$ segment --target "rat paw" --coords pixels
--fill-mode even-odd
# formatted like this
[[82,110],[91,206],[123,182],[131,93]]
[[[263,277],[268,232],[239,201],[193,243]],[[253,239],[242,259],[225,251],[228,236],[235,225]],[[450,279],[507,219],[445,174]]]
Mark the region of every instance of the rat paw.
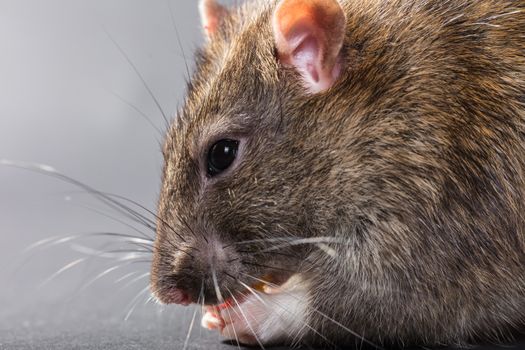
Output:
[[216,307],[207,307],[201,323],[203,327],[212,330],[218,330],[223,337],[245,345],[273,345],[301,338],[301,333],[307,328],[306,324],[307,298],[304,290],[294,290],[278,293],[274,291],[270,294],[264,293],[248,294],[242,302],[231,307],[222,308]]
[[272,317],[271,310],[263,299],[251,295],[242,303],[234,307],[221,310],[220,315],[224,323],[224,327],[219,331],[224,338],[234,340],[242,344],[249,345],[257,345],[266,344],[274,338],[278,337],[279,329],[270,330],[266,329],[265,321]]
[[209,330],[218,330],[222,329],[226,326],[225,325],[224,321],[220,315],[220,313],[216,307],[205,307],[204,309],[204,313],[201,322],[201,326]]

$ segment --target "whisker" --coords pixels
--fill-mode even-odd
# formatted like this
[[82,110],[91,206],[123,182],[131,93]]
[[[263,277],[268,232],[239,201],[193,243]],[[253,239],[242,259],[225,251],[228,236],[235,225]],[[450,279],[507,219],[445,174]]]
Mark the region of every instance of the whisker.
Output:
[[[143,248],[148,249],[152,246],[153,241],[149,239],[121,233],[111,232],[92,232],[88,233],[84,233],[65,236],[55,236],[43,239],[32,244],[22,250],[20,255],[26,255],[38,249],[40,250],[49,249],[55,246],[62,245],[74,241],[86,238],[97,237],[108,237],[116,239],[132,245],[136,245]],[[18,265],[17,269],[13,273],[21,269],[24,265],[28,263],[31,257],[28,257]]]
[[125,289],[131,285],[145,278],[150,276],[150,272],[146,272],[136,277],[129,281],[119,289],[119,291]]
[[[172,242],[168,239],[166,239],[162,242],[169,244],[168,245],[175,249],[175,251],[179,251],[185,254],[190,257],[190,258],[195,259],[194,255],[183,249],[179,247],[178,247]],[[188,248],[190,249],[198,251],[199,251],[198,248],[194,247]]]
[[245,320],[247,324],[247,325],[254,336],[257,342],[262,349],[265,350],[265,348],[259,339],[257,335],[246,316],[237,300],[231,291],[226,287],[232,298],[237,306],[238,309],[241,314]]
[[109,197],[113,197],[124,201],[134,205],[141,209],[145,211],[156,219],[160,221],[165,225],[175,234],[183,241],[186,242],[186,241],[183,236],[178,233],[175,229],[159,216],[151,210],[137,202],[128,198],[115,194],[106,192],[102,192]]
[[273,242],[285,242],[291,245],[311,244],[322,243],[334,243],[343,244],[347,242],[343,239],[338,239],[335,237],[324,236],[320,237],[280,237],[276,238],[256,239],[242,241],[233,243],[232,245],[238,245],[258,243]]
[[[190,324],[188,332],[186,336],[183,348],[183,350],[186,350],[189,343],[190,336],[193,329],[196,317],[197,311],[198,311],[198,307],[195,307],[192,318]],[[198,304],[200,304],[201,297],[203,292],[204,285],[204,281],[202,281],[201,285],[201,289],[199,293],[199,297],[197,303]]]
[[237,281],[237,278],[233,276],[227,272],[224,272],[225,275],[231,278],[236,281]]
[[283,271],[287,272],[296,273],[296,271],[283,268],[275,267],[267,265],[255,263],[250,262],[242,260],[243,263],[245,264],[254,266],[264,268],[275,270]]
[[96,209],[89,206],[77,203],[75,204],[85,209],[112,220],[121,224],[129,228],[138,233],[142,236],[149,239],[153,239],[153,237],[140,230],[126,222],[114,216],[108,214]]
[[67,264],[58,270],[45,280],[37,286],[37,289],[40,289],[56,278],[63,273],[72,268],[78,265],[86,260],[86,258],[82,258],[75,260]]
[[171,4],[169,0],[166,0],[169,9],[172,25],[176,36],[181,53],[183,57],[184,62],[188,81],[191,79],[191,76],[187,61],[187,57],[186,57],[184,48],[181,41],[179,32],[177,28],[176,23],[174,16],[173,11]]
[[[21,269],[31,261],[32,256],[27,256],[28,254],[37,249],[41,250],[45,249],[49,249],[55,246],[61,245],[85,238],[96,237],[110,237],[131,245],[136,245],[145,249],[151,250],[151,242],[143,238],[125,234],[108,232],[95,232],[93,233],[88,233],[65,236],[57,236],[44,239],[34,243],[29,246],[22,251],[21,255],[26,257],[16,265],[16,266],[10,274],[10,279],[14,278]],[[62,273],[83,262],[95,257],[99,254],[88,254],[92,256],[76,260],[72,266],[65,266],[66,268],[62,271],[58,271],[40,285],[43,286],[51,281]],[[83,247],[79,245],[72,245],[72,249]],[[92,248],[86,247],[88,250]],[[137,258],[140,256],[133,256]],[[90,253],[94,253],[92,250]]]
[[[183,217],[179,216],[178,217],[178,218],[188,229],[193,235],[195,237],[197,236],[191,227]],[[207,244],[208,243],[209,243],[208,239],[206,237],[202,231],[203,230],[199,230],[199,231],[201,235]]]
[[315,245],[319,248],[319,249],[325,253],[330,257],[334,259],[336,259],[338,255],[336,250],[328,245],[324,243],[319,243]]
[[[175,231],[175,229],[164,220],[162,219],[155,213],[139,203],[135,201],[125,197],[116,194],[105,192],[100,192],[109,197],[113,197],[132,204],[141,209],[145,211],[160,221],[166,226],[178,237],[184,242],[187,242],[182,235]],[[186,251],[181,248],[176,246],[169,240],[164,240],[176,250],[184,253],[194,259],[194,256],[190,253]],[[195,246],[193,249],[199,251]],[[137,215],[141,215],[139,212]]]
[[[238,350],[240,350],[240,343],[239,338],[235,329],[236,328],[232,326],[232,328],[234,335],[237,347],[238,347]],[[230,319],[232,319],[230,310],[229,309],[231,308],[225,308],[226,312],[227,312]]]
[[[199,296],[201,312],[200,310],[200,317],[201,321],[204,315],[204,309],[205,305],[204,300],[205,296],[204,295],[204,278],[201,278],[201,295]],[[200,327],[199,330],[199,337],[202,341],[202,327]]]
[[128,321],[128,320],[136,308],[139,302],[139,298],[146,293],[149,289],[150,288],[149,285],[148,285],[137,294],[128,305],[130,308],[125,317],[124,316],[124,321]]
[[103,277],[114,271],[123,267],[137,263],[144,262],[148,262],[149,264],[152,260],[139,260],[135,258],[131,258],[129,259],[125,259],[126,261],[124,263],[113,266],[103,271],[90,280],[79,288],[75,294],[77,294],[85,290],[90,286]]
[[197,311],[198,311],[198,307],[195,307],[192,318],[190,324],[188,332],[184,343],[183,350],[186,350],[188,345],[192,330],[193,330],[194,325],[196,317]]
[[109,259],[119,259],[127,257],[140,257],[151,256],[152,250],[125,249],[119,249],[99,251],[90,247],[85,246],[77,244],[71,244],[70,248],[74,251],[78,252],[85,255],[92,256]]
[[31,244],[25,248],[21,251],[21,254],[26,254],[42,246],[44,246],[51,242],[52,242],[58,239],[63,239],[63,237],[53,236],[55,237],[49,237],[35,242]]
[[154,231],[155,231],[155,223],[149,219],[134,210],[112,198],[104,193],[93,188],[88,185],[61,173],[52,167],[47,165],[33,163],[19,162],[6,159],[0,159],[0,165],[23,169],[28,171],[32,171],[52,177],[70,184],[86,191],[94,197],[111,208],[115,210],[131,220],[140,224]]
[[113,95],[123,103],[134,110],[136,112],[141,116],[142,116],[145,121],[162,137],[164,133],[158,127],[158,126],[154,124],[150,118],[141,110],[136,106],[127,100],[119,94],[113,91],[109,92]]
[[26,254],[36,249],[47,249],[55,246],[64,244],[85,238],[100,237],[109,237],[117,239],[126,243],[135,244],[144,244],[150,248],[153,242],[153,241],[147,239],[126,234],[119,233],[113,232],[91,232],[89,233],[84,233],[66,236],[57,236],[41,240],[35,243],[23,250],[23,253]]
[[216,296],[220,303],[223,303],[224,301],[224,300],[220,291],[218,284],[216,273],[214,268],[212,268],[212,277],[214,285]]
[[136,74],[141,81],[144,87],[152,99],[163,118],[167,127],[169,127],[169,122],[165,112],[164,111],[158,100],[151,89],[143,76],[140,72],[137,67],[123,49],[108,31],[104,27],[103,29],[108,37],[113,43]]
[[[306,257],[302,257],[292,254],[285,253],[279,252],[270,252],[274,255],[278,255],[298,260],[301,262],[306,262],[310,264],[311,266],[315,267],[319,267],[318,263],[313,262]],[[258,251],[237,250],[238,253],[250,254],[253,255],[265,254],[268,252],[262,251],[264,250]],[[236,258],[226,261],[230,263],[234,261],[240,260],[240,258]]]
[[[226,308],[227,312],[231,319],[231,315],[230,310],[238,317],[243,317],[234,309],[236,308]],[[234,330],[234,335],[236,338],[238,348],[239,346],[240,348],[240,342],[238,338],[237,334],[234,327],[232,327],[233,332]]]
[[126,274],[123,276],[114,281],[115,284],[117,284],[123,281],[136,274],[138,273],[135,271],[133,272],[129,272],[131,273]]
[[267,305],[266,303],[255,290],[243,282],[237,279],[235,280],[239,283],[254,295],[262,304]]
[[327,237],[322,237],[320,238],[312,238],[298,239],[291,241],[278,245],[262,250],[262,252],[268,252],[273,251],[292,246],[314,244],[321,248],[319,249],[325,250],[319,246],[322,244],[330,243],[333,244],[348,244],[343,239],[339,240],[332,238],[328,239]]
[[156,298],[152,295],[151,294],[145,302],[144,305],[147,305],[148,304]]

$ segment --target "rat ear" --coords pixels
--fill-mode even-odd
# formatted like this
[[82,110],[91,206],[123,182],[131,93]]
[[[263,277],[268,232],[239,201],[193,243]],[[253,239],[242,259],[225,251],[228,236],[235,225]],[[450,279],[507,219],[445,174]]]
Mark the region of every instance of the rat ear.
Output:
[[221,19],[227,15],[227,10],[223,6],[219,4],[214,0],[199,0],[199,8],[202,26],[204,31],[208,38],[211,38],[216,31],[220,23]]
[[343,44],[345,33],[346,17],[339,3],[335,0],[281,0],[277,6],[273,16],[273,29],[278,58],[281,63],[295,67],[303,77],[304,83],[308,90],[313,93],[324,91],[333,85],[341,72],[341,49]]

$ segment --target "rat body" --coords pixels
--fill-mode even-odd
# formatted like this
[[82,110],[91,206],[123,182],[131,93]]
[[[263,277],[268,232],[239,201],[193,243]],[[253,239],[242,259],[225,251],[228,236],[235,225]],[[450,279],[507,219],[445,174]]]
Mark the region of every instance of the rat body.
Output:
[[[231,10],[211,1],[200,1],[207,43],[197,55],[197,69],[190,82],[186,102],[169,131],[164,147],[165,163],[152,275],[152,290],[162,303],[200,303],[208,307],[203,324],[243,343],[259,345],[304,342],[342,345],[365,339],[376,344],[400,343],[425,345],[466,343],[482,339],[502,340],[524,324],[525,303],[525,1],[491,0],[389,0],[285,0],[248,2]],[[215,307],[228,300],[232,307]]]

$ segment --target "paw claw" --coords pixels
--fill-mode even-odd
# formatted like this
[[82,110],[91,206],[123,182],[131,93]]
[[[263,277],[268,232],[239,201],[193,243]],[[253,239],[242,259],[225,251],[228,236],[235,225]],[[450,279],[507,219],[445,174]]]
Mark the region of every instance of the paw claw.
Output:
[[201,326],[209,330],[221,330],[225,327],[225,323],[221,316],[218,314],[212,311],[207,311],[204,315],[201,321]]

